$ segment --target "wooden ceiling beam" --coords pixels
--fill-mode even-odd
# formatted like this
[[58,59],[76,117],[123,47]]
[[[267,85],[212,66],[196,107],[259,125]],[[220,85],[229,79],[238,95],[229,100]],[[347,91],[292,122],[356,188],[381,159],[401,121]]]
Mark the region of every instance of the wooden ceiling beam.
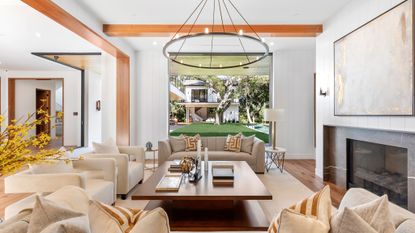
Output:
[[[181,25],[173,24],[103,24],[103,32],[109,36],[122,37],[166,37],[174,35]],[[302,25],[298,24],[288,24],[282,25],[251,25],[254,30],[262,37],[315,37],[323,32],[323,26],[319,24],[311,25],[306,24]],[[212,25],[204,25],[198,24],[192,29],[192,33],[203,33],[206,28],[212,29]],[[248,25],[235,25],[237,31],[241,30],[249,34],[254,33]],[[185,25],[181,30],[181,34],[186,34],[190,29],[190,25]],[[231,25],[225,25],[225,31],[230,32],[236,29]],[[215,25],[214,31],[223,31],[222,25]]]

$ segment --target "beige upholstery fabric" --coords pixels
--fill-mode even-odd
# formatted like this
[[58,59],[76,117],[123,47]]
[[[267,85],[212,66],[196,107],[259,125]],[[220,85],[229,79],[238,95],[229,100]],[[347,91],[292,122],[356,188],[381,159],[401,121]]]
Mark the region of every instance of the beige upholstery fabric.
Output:
[[[310,220],[310,218],[315,219],[315,221],[311,221],[312,225],[316,225],[316,229],[327,229],[326,233],[330,228],[330,221],[332,205],[331,203],[330,188],[329,186],[325,186],[322,190],[318,192],[288,208],[288,210],[292,211],[287,213],[287,216],[290,217],[292,212],[296,213],[303,216],[304,220]],[[269,229],[269,233],[280,233],[279,229],[280,229],[282,224],[287,225],[281,218],[281,216],[277,216],[271,224]],[[300,217],[296,215],[294,219],[300,219]],[[326,226],[324,228],[318,227],[322,225]],[[291,221],[293,218],[287,218]],[[291,227],[287,229],[292,229]]]
[[408,219],[400,225],[399,226],[396,230],[396,233],[413,233],[415,230],[415,219]]
[[252,148],[255,140],[255,135],[254,135],[247,137],[243,136],[242,138],[241,147],[241,152],[250,153],[252,152]]
[[89,215],[88,213],[92,233],[122,233],[121,229],[117,222],[110,215],[104,211],[102,209],[97,203],[91,201],[89,211]]
[[170,137],[170,138],[169,142],[173,153],[178,152],[180,152],[185,151],[186,147],[186,143],[183,135],[182,135],[178,137]]
[[0,233],[27,233],[29,222],[31,215],[32,210],[28,210],[20,213],[7,220],[1,224],[0,225]]
[[357,214],[352,210],[347,207],[342,211],[341,216],[341,218],[339,217],[334,216],[332,220],[331,232],[334,233],[334,232],[339,233],[380,233],[371,226]]
[[111,139],[109,139],[102,143],[92,142],[92,145],[95,153],[102,154],[119,154],[120,152],[114,140],[110,138]]
[[116,195],[115,190],[115,186],[113,182],[108,181],[100,179],[88,179],[86,182],[86,187],[85,189],[87,193],[89,193],[92,199],[99,200],[105,203],[111,204],[115,202],[114,197]]
[[120,227],[121,230],[125,233],[129,233],[136,223],[143,217],[144,217],[147,211],[145,211],[140,209],[136,209],[126,208],[119,206],[111,206],[100,202],[94,201],[94,205],[100,207],[101,211],[104,211],[115,220]]
[[143,218],[138,221],[134,227],[130,232],[131,233],[168,233],[170,232],[169,220],[167,215],[165,211],[161,208],[157,208],[147,213]]
[[51,162],[37,164],[29,165],[29,169],[31,173],[31,174],[60,173],[72,173],[74,169],[71,161],[67,162],[68,161],[49,161]]
[[[415,229],[415,214],[412,213],[392,203],[389,203],[389,208],[391,216],[392,221],[396,229],[395,233],[406,233],[407,229]],[[359,188],[353,188],[348,190],[342,200],[339,207],[339,211],[344,210],[346,206],[351,208],[359,205],[367,203],[374,200],[378,198],[378,196],[366,190]],[[412,233],[414,231],[408,231]],[[401,228],[399,227],[404,226]]]
[[283,209],[280,215],[279,222],[279,228],[271,232],[280,233],[327,233],[329,230],[329,226],[318,220],[314,217],[301,214],[293,210],[287,209]]
[[[30,174],[27,170],[5,178],[5,193],[29,193],[34,192],[47,194],[69,185],[77,186],[87,191],[89,195],[94,197],[98,200],[110,204],[114,203],[116,198],[115,192],[116,176],[116,169],[115,160],[111,159],[93,159],[89,160],[81,160],[73,162],[75,170],[79,173],[65,174]],[[17,214],[20,210],[33,207],[34,199],[34,194],[7,207],[6,206],[5,215],[6,219]],[[86,179],[85,171],[94,171],[104,176],[102,177],[96,177],[96,179]],[[99,172],[97,171],[105,171],[105,173]]]
[[[255,138],[251,153],[239,152],[237,157],[234,153],[238,152],[232,152],[224,151],[226,140],[227,137],[201,137],[202,145],[208,148],[209,152],[209,160],[222,160],[247,161],[253,170],[258,173],[264,173],[265,153],[265,146],[263,141]],[[164,141],[159,141],[158,146],[159,151],[158,156],[158,161],[160,165],[166,161],[177,159],[181,159],[185,155],[189,155],[194,156],[196,152],[181,152],[173,153],[169,140]]]
[[[334,215],[331,219],[331,233],[348,233],[371,232],[388,233],[392,233],[396,231],[390,217],[389,208],[389,202],[386,195],[372,201],[358,206],[352,207],[345,207],[345,209],[340,211]],[[354,225],[353,222],[360,223]]]
[[117,177],[116,194],[128,194],[129,191],[136,186],[139,182],[143,180],[144,176],[144,147],[133,147],[127,146],[121,147],[121,146],[117,148],[123,154],[105,154],[89,153],[83,155],[87,160],[97,158],[110,158],[116,160],[116,165],[118,173],[116,177]]
[[30,220],[28,229],[28,233],[40,233],[44,229],[51,224],[67,219],[84,216],[86,216],[82,214],[69,209],[64,208],[53,202],[49,200],[44,199],[38,196],[37,195],[33,211]]
[[41,233],[90,233],[88,217],[86,216],[80,216],[82,217],[77,217],[63,220],[52,224],[47,227],[43,230],[42,229]]
[[[370,202],[379,198],[378,196],[364,189],[358,188],[352,188],[347,191],[341,202],[338,210],[341,211],[346,207],[350,207],[350,208]],[[391,216],[392,221],[395,227],[396,228],[406,220],[409,219],[415,219],[415,214],[408,211],[392,203],[389,203],[389,208]],[[413,227],[415,228],[415,224]]]

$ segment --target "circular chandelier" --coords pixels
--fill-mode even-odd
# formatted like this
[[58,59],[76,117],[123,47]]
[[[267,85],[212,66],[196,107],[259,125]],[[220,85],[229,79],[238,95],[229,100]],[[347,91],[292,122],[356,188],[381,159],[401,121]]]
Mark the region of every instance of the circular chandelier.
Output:
[[[206,69],[223,69],[245,67],[251,64],[261,61],[269,55],[269,48],[264,39],[259,36],[258,34],[236,7],[231,0],[201,0],[186,20],[175,33],[168,43],[163,46],[163,53],[166,58],[175,63],[190,67]],[[204,11],[208,2],[213,3],[212,21],[212,25],[198,25],[197,23]],[[234,60],[225,62],[220,60],[217,56],[229,55],[229,53],[242,55],[240,60]],[[243,21],[245,25],[236,25],[231,15],[231,10],[235,12]],[[207,55],[203,61],[195,59],[191,55],[196,53]],[[195,52],[197,46],[202,47],[204,50]],[[247,48],[255,48],[254,52],[248,51]],[[221,20],[216,25],[216,16]],[[242,28],[248,29],[249,36]],[[230,24],[224,25],[228,19]],[[185,51],[185,46],[190,51]],[[231,48],[231,52],[225,50]]]

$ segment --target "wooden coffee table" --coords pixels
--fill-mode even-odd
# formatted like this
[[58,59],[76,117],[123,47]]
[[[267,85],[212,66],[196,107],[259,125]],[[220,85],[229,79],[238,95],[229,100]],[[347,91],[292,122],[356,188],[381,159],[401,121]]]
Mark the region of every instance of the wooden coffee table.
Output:
[[[136,189],[132,196],[132,200],[150,200],[145,209],[150,210],[161,206],[168,214],[170,222],[170,226],[173,231],[260,231],[267,230],[269,226],[269,222],[257,200],[272,200],[272,196],[261,181],[247,163],[243,161],[226,162],[234,164],[235,177],[233,187],[221,187],[213,186],[211,172],[210,168],[208,173],[203,173],[203,177],[197,184],[191,183],[184,179],[179,192],[156,192],[155,188],[163,176],[168,173],[171,162],[166,162],[159,167],[152,176]],[[213,163],[209,162],[209,167]]]

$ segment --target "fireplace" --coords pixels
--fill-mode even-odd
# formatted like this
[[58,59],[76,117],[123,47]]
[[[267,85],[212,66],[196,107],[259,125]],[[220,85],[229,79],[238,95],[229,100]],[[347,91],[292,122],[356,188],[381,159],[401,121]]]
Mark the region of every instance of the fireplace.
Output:
[[406,209],[408,208],[408,168],[408,150],[405,148],[350,139],[347,139],[347,188],[352,188],[357,187],[366,189],[380,196],[384,194],[388,195],[390,201]]
[[391,201],[415,213],[415,132],[409,132],[393,130],[370,129],[364,128],[340,126],[331,126],[325,125],[323,129],[323,179],[345,189],[356,187],[363,188],[379,195],[387,194]]

